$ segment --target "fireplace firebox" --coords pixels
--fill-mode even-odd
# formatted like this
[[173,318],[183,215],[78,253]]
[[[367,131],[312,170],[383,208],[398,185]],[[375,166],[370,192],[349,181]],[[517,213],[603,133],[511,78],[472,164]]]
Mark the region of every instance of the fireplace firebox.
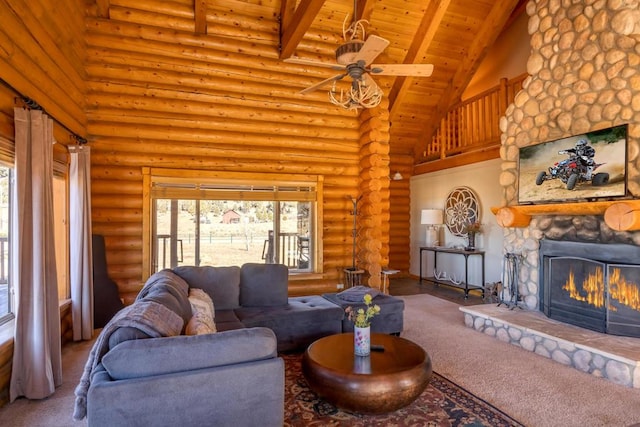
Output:
[[632,245],[591,243],[560,241],[543,239],[540,248],[540,281],[541,287],[540,310],[549,317],[567,323],[604,333],[635,337],[640,337],[640,247]]

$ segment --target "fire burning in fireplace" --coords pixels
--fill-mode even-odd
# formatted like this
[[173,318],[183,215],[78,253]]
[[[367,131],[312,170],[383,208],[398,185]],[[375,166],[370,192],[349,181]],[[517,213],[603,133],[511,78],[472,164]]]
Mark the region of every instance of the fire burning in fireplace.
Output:
[[[628,281],[626,277],[623,276],[621,268],[612,268],[609,277],[609,288],[610,298],[611,298],[632,309],[640,311],[640,284]],[[615,312],[615,308],[610,307]]]
[[604,277],[603,270],[601,267],[597,267],[595,272],[587,275],[579,289],[575,283],[575,274],[572,267],[570,268],[568,280],[565,283],[562,289],[569,292],[569,297],[574,300],[586,302],[591,305],[598,308],[604,307],[605,300]]
[[[597,308],[604,307],[606,299],[604,273],[602,267],[596,267],[594,272],[587,275],[582,283],[578,287],[575,282],[575,273],[571,267],[568,278],[562,289],[569,293],[569,297],[577,301],[583,301]],[[608,309],[613,311],[617,311],[616,306],[610,302],[615,301],[628,307],[631,309],[640,311],[640,284],[628,280],[624,275],[621,268],[614,267],[610,269],[608,284],[608,288],[610,301]]]
[[620,244],[603,244],[542,240],[540,249],[541,261],[541,310],[549,317],[589,329],[612,334],[640,337],[640,263],[640,247]]

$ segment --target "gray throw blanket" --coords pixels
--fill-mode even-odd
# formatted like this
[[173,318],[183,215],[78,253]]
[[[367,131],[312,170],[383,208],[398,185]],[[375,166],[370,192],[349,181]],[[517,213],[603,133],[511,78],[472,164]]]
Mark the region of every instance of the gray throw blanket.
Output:
[[158,337],[179,335],[183,327],[183,320],[180,316],[161,304],[151,301],[142,300],[119,311],[103,329],[97,339],[90,352],[79,383],[75,390],[76,397],[73,417],[76,421],[86,417],[87,406],[87,396],[93,372],[109,349],[109,338],[119,327],[130,327],[138,329],[151,337]]
[[137,296],[136,301],[142,300],[143,298],[147,296],[151,289],[157,284],[167,281],[181,292],[187,297],[189,292],[189,284],[181,277],[168,268],[157,272],[150,276]]

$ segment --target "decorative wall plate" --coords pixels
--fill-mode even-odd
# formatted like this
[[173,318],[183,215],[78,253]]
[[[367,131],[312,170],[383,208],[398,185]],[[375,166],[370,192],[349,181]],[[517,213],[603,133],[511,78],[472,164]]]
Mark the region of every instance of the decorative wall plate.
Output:
[[455,236],[466,237],[467,235],[465,228],[467,224],[480,221],[480,205],[477,197],[473,191],[467,187],[456,187],[448,194],[445,204],[445,223],[450,232]]

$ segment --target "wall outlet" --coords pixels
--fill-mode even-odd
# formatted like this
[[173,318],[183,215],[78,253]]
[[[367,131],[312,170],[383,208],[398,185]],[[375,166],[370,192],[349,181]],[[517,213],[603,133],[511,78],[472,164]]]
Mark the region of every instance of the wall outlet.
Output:
[[337,284],[336,287],[339,291],[340,290],[344,289],[344,284]]

